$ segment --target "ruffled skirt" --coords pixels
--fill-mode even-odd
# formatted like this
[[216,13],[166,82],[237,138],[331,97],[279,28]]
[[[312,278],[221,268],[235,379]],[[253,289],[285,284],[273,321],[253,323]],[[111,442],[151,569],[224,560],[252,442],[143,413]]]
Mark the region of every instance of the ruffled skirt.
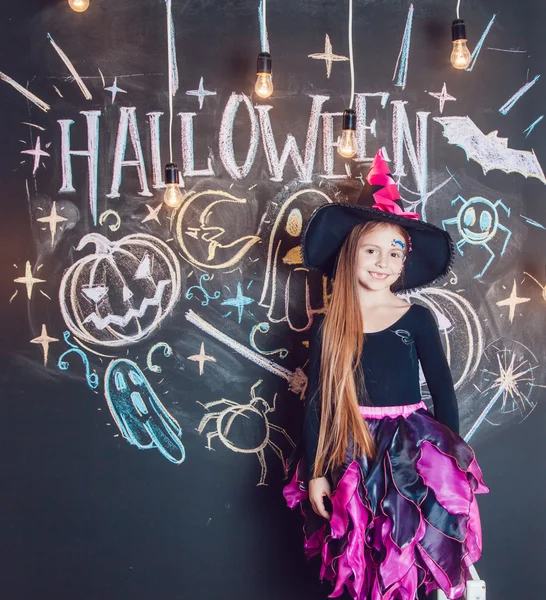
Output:
[[373,460],[348,456],[343,466],[329,477],[333,489],[331,520],[327,521],[313,511],[308,498],[305,465],[300,461],[289,484],[283,490],[289,508],[300,506],[304,519],[304,549],[308,559],[317,554],[322,556],[321,579],[329,579],[335,585],[331,597],[340,597],[345,586],[354,600],[415,600],[419,587],[428,593],[440,587],[450,600],[463,596],[469,574],[469,566],[480,558],[482,546],[480,521],[476,494],[488,492],[472,448],[459,436],[433,418],[422,402],[414,405],[395,407],[361,407],[361,412],[366,420],[376,444],[376,455]]

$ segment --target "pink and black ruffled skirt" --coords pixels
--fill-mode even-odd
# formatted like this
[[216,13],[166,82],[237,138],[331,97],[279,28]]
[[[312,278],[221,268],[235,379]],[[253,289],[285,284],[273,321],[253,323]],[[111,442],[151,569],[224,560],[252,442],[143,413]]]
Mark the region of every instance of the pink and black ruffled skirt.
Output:
[[441,588],[450,600],[463,597],[467,579],[471,579],[468,567],[480,558],[482,546],[480,521],[476,494],[488,492],[472,448],[459,436],[433,418],[422,402],[414,405],[395,407],[360,407],[376,443],[376,455],[373,460],[348,456],[344,465],[329,477],[332,485],[332,509],[330,522],[314,513],[308,498],[305,465],[300,461],[289,484],[284,489],[284,496],[290,509],[300,505],[304,518],[304,547],[307,558],[317,555],[322,556],[321,579],[329,579],[335,585],[331,597],[340,597],[345,586],[354,600],[415,600],[418,590],[428,592]]

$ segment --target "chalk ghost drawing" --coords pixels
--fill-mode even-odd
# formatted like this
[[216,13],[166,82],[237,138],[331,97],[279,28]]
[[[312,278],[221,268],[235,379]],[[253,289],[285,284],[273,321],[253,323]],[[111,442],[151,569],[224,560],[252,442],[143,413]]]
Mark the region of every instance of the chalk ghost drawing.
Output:
[[105,376],[105,397],[110,411],[121,433],[126,440],[140,449],[156,449],[171,462],[179,464],[185,460],[185,450],[180,438],[182,433],[180,426],[164,407],[140,368],[133,361],[126,359],[116,359],[109,364]]
[[273,323],[286,322],[293,331],[305,331],[311,326],[313,313],[322,312],[325,302],[327,280],[318,273],[312,273],[304,266],[301,244],[301,237],[304,224],[309,218],[316,207],[332,201],[326,194],[318,190],[304,189],[293,194],[284,201],[273,222],[268,244],[266,272],[259,305],[268,308],[267,318]]
[[62,278],[59,293],[61,312],[67,326],[77,338],[96,345],[113,346],[127,346],[143,339],[156,329],[174,307],[180,295],[180,269],[177,257],[166,244],[153,236],[138,233],[126,236],[113,243],[100,234],[92,233],[84,236],[76,250],[81,250],[90,244],[95,244],[95,252],[80,259],[69,268]]

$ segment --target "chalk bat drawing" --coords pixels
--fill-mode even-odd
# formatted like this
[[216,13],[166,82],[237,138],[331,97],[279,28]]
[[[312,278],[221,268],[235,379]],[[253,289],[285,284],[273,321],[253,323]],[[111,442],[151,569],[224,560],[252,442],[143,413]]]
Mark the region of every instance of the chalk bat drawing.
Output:
[[204,343],[201,343],[200,352],[199,354],[189,356],[188,359],[189,360],[199,363],[199,375],[202,376],[204,371],[204,365],[207,361],[216,362],[215,357],[207,355],[204,348]]
[[456,145],[464,150],[468,160],[472,160],[480,164],[485,175],[492,170],[500,170],[506,173],[516,172],[527,178],[534,177],[546,184],[546,179],[541,166],[534,152],[514,149],[508,147],[508,138],[498,138],[498,131],[493,131],[485,135],[474,122],[467,116],[454,116],[452,117],[437,117],[433,119],[444,127],[444,135],[447,139],[449,144]]
[[156,449],[173,464],[181,464],[185,458],[185,450],[181,440],[182,430],[177,421],[170,415],[157,396],[143,373],[134,361],[126,359],[117,359],[110,362],[105,374],[105,396],[108,407],[121,433],[126,440],[140,449]]
[[54,247],[56,233],[57,231],[57,226],[61,223],[68,221],[68,218],[63,217],[57,213],[56,205],[56,201],[53,201],[50,214],[45,217],[41,217],[36,219],[38,222],[45,223],[49,226],[51,235],[51,247]]
[[174,307],[180,295],[180,269],[177,257],[166,244],[153,236],[139,233],[126,236],[113,243],[100,234],[92,233],[83,237],[77,249],[81,250],[89,244],[95,244],[95,252],[80,259],[67,270],[61,281],[59,296],[61,312],[67,326],[76,337],[92,344],[110,346],[127,346],[143,339],[155,330]]
[[497,254],[487,245],[497,236],[499,230],[505,234],[505,239],[500,253],[501,257],[506,249],[512,233],[508,228],[500,223],[498,207],[502,208],[510,217],[510,209],[499,199],[494,203],[482,197],[474,197],[467,200],[459,195],[451,204],[461,201],[462,205],[455,217],[442,220],[442,227],[446,230],[446,225],[456,225],[461,239],[455,243],[460,254],[464,255],[462,249],[465,244],[480,246],[487,250],[490,256],[484,267],[474,278],[482,277],[491,264]]
[[40,344],[42,347],[44,358],[44,366],[47,366],[48,357],[49,349],[49,344],[54,342],[58,342],[59,340],[48,335],[46,324],[42,324],[41,335],[29,341],[31,342],[29,343]]
[[507,306],[509,307],[509,311],[508,315],[510,323],[512,323],[514,319],[516,307],[520,304],[526,303],[530,301],[530,298],[518,297],[517,292],[517,287],[515,279],[514,279],[511,293],[509,297],[500,301],[496,302],[496,305],[502,307]]
[[313,59],[320,60],[324,60],[326,67],[326,74],[328,79],[330,78],[332,67],[333,62],[340,62],[349,61],[348,57],[341,55],[337,55],[333,53],[332,45],[328,33],[325,36],[325,43],[324,52],[318,53],[313,53],[308,55],[308,57]]
[[261,354],[265,355],[269,355],[278,354],[281,359],[286,358],[288,354],[288,350],[285,348],[280,348],[272,350],[261,350],[257,347],[255,339],[255,335],[257,331],[258,331],[264,334],[268,333],[270,329],[270,325],[266,322],[262,322],[257,324],[253,326],[250,335],[250,344],[252,348]]
[[513,413],[518,414],[524,419],[533,411],[536,406],[530,399],[535,383],[534,371],[539,367],[538,359],[531,350],[520,342],[513,340],[504,340],[499,339],[489,344],[483,354],[485,365],[481,371],[481,380],[478,387],[481,393],[481,399],[488,402],[464,438],[468,442],[485,421],[495,425],[493,421],[507,414]]
[[215,291],[211,296],[208,292],[204,287],[203,283],[211,280],[213,278],[207,273],[205,273],[200,276],[198,285],[195,285],[188,288],[185,295],[186,299],[191,300],[195,294],[193,290],[197,290],[203,294],[204,298],[201,302],[201,306],[207,306],[211,299],[218,299],[221,295],[220,291]]
[[186,319],[204,332],[213,337],[246,358],[268,371],[283,378],[288,382],[290,391],[298,395],[302,398],[307,388],[307,378],[303,370],[299,367],[294,371],[285,368],[249,349],[231,338],[210,324],[204,319],[191,310],[185,313]]
[[[274,394],[272,406],[263,398],[256,395],[255,390],[263,381],[259,379],[251,388],[251,401],[247,404],[241,404],[224,398],[204,404],[198,401],[208,412],[213,408],[218,409],[205,415],[196,430],[201,434],[212,421],[215,430],[206,434],[207,440],[207,449],[214,450],[212,443],[215,438],[219,439],[225,447],[234,452],[248,454],[256,454],[261,468],[260,478],[257,485],[266,485],[267,467],[265,456],[265,449],[269,447],[281,461],[284,466],[285,462],[283,452],[281,448],[271,440],[271,433],[275,432],[282,435],[292,448],[296,446],[286,431],[282,428],[270,422],[268,415],[275,411],[277,394]],[[233,432],[234,425],[240,428],[238,433]]]
[[[259,235],[243,235],[238,237],[221,226],[209,223],[211,217],[215,216],[218,223],[223,223],[223,215],[230,216],[236,213],[234,205],[238,205],[241,212],[240,218],[233,219],[234,227],[239,222],[243,224],[248,223],[248,218],[245,214],[245,210],[248,206],[246,198],[239,198],[220,190],[207,190],[193,195],[183,204],[176,217],[176,237],[184,256],[192,265],[207,269],[224,269],[234,266],[246,255],[250,248],[260,240]],[[199,226],[193,226],[196,219]]]
[[81,358],[85,371],[87,383],[91,389],[96,389],[99,384],[99,377],[95,371],[91,372],[90,364],[87,355],[83,351],[70,341],[70,332],[66,330],[63,334],[64,341],[72,348],[62,353],[58,360],[58,368],[65,371],[69,369],[69,364],[66,360],[66,357],[71,354],[76,354]]
[[[273,323],[286,322],[293,331],[305,331],[311,326],[313,314],[323,312],[328,300],[326,292],[328,279],[318,277],[303,266],[303,257],[301,247],[301,236],[304,222],[318,205],[332,202],[328,195],[319,190],[303,189],[289,196],[283,203],[271,226],[268,246],[266,270],[259,305],[268,308],[267,317]],[[303,299],[305,311],[302,315],[301,303]]]
[[[460,294],[445,289],[430,287],[417,291],[401,294],[407,301],[416,300],[423,304],[432,311],[436,318],[446,354],[453,376],[455,389],[459,389],[470,381],[477,371],[479,366],[484,347],[484,335],[481,322],[475,310],[469,301]],[[421,384],[425,383],[424,377],[421,373]]]
[[164,342],[160,342],[153,345],[150,349],[147,355],[147,368],[151,371],[157,374],[162,373],[162,368],[158,365],[153,364],[152,360],[154,352],[157,350],[162,349],[165,357],[172,357],[173,351],[170,345]]

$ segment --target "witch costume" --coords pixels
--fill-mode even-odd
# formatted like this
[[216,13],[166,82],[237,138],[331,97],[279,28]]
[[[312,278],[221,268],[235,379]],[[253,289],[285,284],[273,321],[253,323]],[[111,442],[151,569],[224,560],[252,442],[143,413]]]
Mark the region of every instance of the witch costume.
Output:
[[[306,413],[301,453],[292,460],[293,474],[283,493],[289,507],[300,506],[304,519],[304,548],[307,558],[320,554],[322,561],[320,578],[330,580],[334,587],[331,597],[340,597],[345,587],[354,600],[411,600],[440,588],[450,600],[464,595],[470,566],[480,558],[482,546],[481,529],[476,494],[488,492],[472,448],[458,435],[459,417],[453,382],[433,313],[424,306],[413,304],[400,319],[382,331],[366,334],[361,357],[366,393],[359,396],[360,411],[375,442],[376,452],[373,458],[352,454],[351,444],[344,463],[332,472],[324,473],[330,482],[332,491],[329,521],[314,513],[308,497],[308,481],[312,479],[320,425],[320,369],[323,315],[314,321],[311,331]],[[379,221],[403,226],[411,238],[411,248],[405,262],[405,278],[392,290],[405,291],[429,285],[447,274],[453,259],[453,244],[448,233],[419,219],[418,214],[403,212],[398,189],[381,154],[377,153],[360,201],[376,201],[374,205],[327,204],[314,211],[304,234],[303,251],[305,265],[334,277],[340,247],[354,226],[365,221]],[[434,417],[421,399],[419,363],[422,369],[432,398]]]

